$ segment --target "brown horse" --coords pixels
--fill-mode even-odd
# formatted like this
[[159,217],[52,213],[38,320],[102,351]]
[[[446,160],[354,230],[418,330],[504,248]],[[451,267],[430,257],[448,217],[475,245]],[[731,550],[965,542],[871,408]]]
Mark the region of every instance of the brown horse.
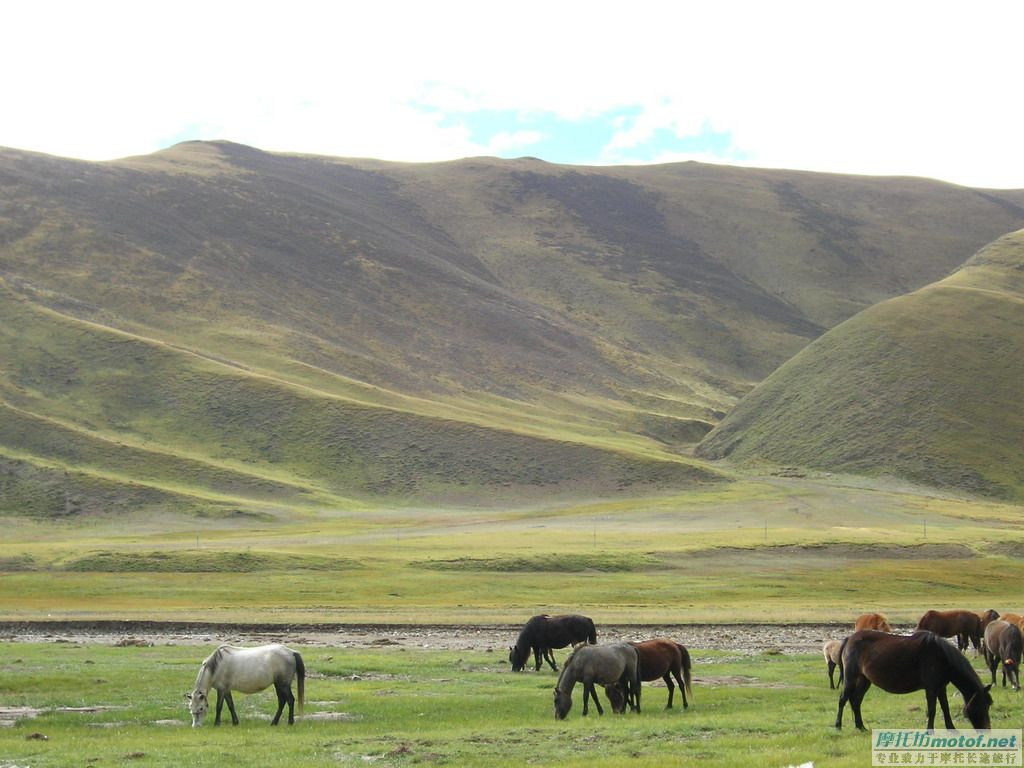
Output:
[[970,643],[975,650],[979,650],[984,627],[987,623],[1000,617],[996,611],[990,609],[982,614],[966,610],[956,610],[942,611],[930,610],[925,613],[918,622],[917,629],[931,631],[945,638],[956,637],[958,650],[965,651]]
[[927,709],[927,729],[934,730],[936,700],[940,703],[946,729],[954,729],[947,702],[946,687],[950,682],[959,690],[965,703],[963,712],[975,729],[988,729],[990,725],[989,711],[992,701],[988,686],[984,686],[968,660],[937,634],[927,631],[918,631],[908,637],[871,630],[854,632],[844,643],[842,658],[845,681],[840,698],[835,728],[841,728],[844,707],[848,700],[854,713],[856,728],[866,730],[861,715],[861,703],[872,682],[890,693],[903,694],[923,689],[926,695]]
[[822,652],[827,664],[829,678],[830,680],[830,689],[835,689],[834,671],[838,665],[839,668],[839,683],[842,684],[844,679],[843,670],[841,663],[841,656],[843,640],[830,640],[825,642],[822,648]]
[[879,613],[865,613],[858,617],[855,623],[854,631],[865,629],[872,629],[891,633],[892,629],[885,616]]
[[[646,641],[629,643],[637,650],[640,666],[641,681],[651,682],[660,678],[664,680],[668,689],[668,702],[665,709],[672,709],[675,686],[672,679],[674,677],[680,688],[684,709],[688,708],[687,693],[692,697],[691,678],[692,667],[689,653],[685,646],[669,639],[660,638]],[[614,711],[619,713],[624,712],[627,704],[634,705],[623,694],[621,684],[605,685],[605,691]]]
[[1004,620],[996,620],[987,625],[984,635],[984,652],[986,663],[991,672],[993,685],[995,681],[996,669],[1001,663],[1003,668],[1002,677],[1002,686],[1005,687],[1008,676],[1013,690],[1020,690],[1019,677],[1019,670],[1024,642],[1020,628],[1016,625]]
[[1016,624],[1024,633],[1024,616],[1010,612],[1002,614],[999,618],[1006,621],[1011,624]]

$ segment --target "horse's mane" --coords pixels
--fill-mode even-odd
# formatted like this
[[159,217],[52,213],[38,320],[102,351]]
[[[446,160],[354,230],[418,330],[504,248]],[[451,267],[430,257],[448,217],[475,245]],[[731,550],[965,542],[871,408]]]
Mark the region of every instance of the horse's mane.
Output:
[[516,641],[516,648],[520,650],[527,649],[531,646],[534,638],[538,633],[540,625],[547,621],[550,617],[546,614],[534,615],[529,619],[520,632]]
[[573,661],[576,654],[576,648],[571,652],[567,657],[563,663],[558,679],[556,683],[555,690],[561,690],[562,683],[567,671],[573,668]]
[[958,649],[944,639],[934,633],[926,631],[923,632],[922,647],[933,646],[937,648],[950,666],[950,680],[967,701],[970,696],[985,688],[967,657]]
[[215,673],[224,656],[230,653],[230,647],[227,645],[222,645],[215,650],[210,656],[205,659],[201,666],[200,675],[204,669],[211,675]]

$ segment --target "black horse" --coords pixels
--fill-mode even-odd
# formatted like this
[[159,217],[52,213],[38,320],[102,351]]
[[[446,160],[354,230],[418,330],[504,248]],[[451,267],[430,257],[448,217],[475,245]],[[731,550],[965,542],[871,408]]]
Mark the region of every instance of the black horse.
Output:
[[509,648],[509,661],[513,671],[522,671],[528,662],[531,650],[535,659],[535,671],[539,671],[544,659],[554,671],[558,670],[552,651],[582,642],[596,645],[597,639],[596,631],[593,621],[588,617],[580,615],[563,615],[551,617],[545,614],[532,617],[522,629],[514,646]]
[[872,682],[890,693],[903,694],[924,689],[926,696],[928,730],[934,729],[936,701],[940,704],[947,729],[954,729],[946,694],[946,687],[950,682],[960,691],[964,702],[964,713],[975,729],[990,729],[989,708],[993,702],[988,687],[984,686],[968,660],[949,643],[931,631],[918,631],[908,637],[872,630],[860,630],[849,636],[844,642],[841,657],[841,669],[845,677],[844,686],[840,698],[835,728],[841,728],[844,707],[848,700],[854,713],[856,728],[865,730],[861,714],[861,703]]

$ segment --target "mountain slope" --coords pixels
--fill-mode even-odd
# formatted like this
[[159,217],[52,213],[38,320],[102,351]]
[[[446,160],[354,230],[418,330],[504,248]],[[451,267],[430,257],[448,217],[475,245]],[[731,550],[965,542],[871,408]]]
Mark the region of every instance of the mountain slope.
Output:
[[426,166],[273,154],[225,142],[188,143],[151,156],[92,164],[8,150],[0,151],[0,308],[7,332],[0,336],[0,455],[6,458],[7,498],[29,499],[37,486],[49,511],[108,508],[117,495],[190,510],[335,506],[375,499],[521,497],[561,489],[577,493],[711,481],[719,474],[686,454],[749,388],[830,326],[868,305],[942,277],[981,244],[1024,223],[1019,197],[912,179],[871,179],[683,164],[646,168],[569,168],[531,160],[474,159]]
[[711,459],[759,460],[862,473],[893,474],[931,485],[1017,498],[1024,496],[1024,355],[1024,229],[994,241],[947,278],[912,293],[874,306],[822,336],[754,389],[698,447],[698,455]]

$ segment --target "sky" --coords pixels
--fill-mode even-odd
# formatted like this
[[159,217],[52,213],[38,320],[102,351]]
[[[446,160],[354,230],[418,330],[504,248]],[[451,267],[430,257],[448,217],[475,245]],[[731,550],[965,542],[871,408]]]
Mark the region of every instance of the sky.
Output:
[[0,55],[0,145],[93,161],[147,154],[185,140],[230,140],[267,150],[420,162],[484,155],[507,157],[534,156],[553,163],[585,165],[640,164],[694,160],[735,165],[860,174],[925,176],[967,186],[1024,189],[1024,61],[1021,42],[1024,3],[1019,0],[883,0],[650,1],[504,0],[360,0],[265,2],[146,2],[32,0],[0,6],[4,32]]

